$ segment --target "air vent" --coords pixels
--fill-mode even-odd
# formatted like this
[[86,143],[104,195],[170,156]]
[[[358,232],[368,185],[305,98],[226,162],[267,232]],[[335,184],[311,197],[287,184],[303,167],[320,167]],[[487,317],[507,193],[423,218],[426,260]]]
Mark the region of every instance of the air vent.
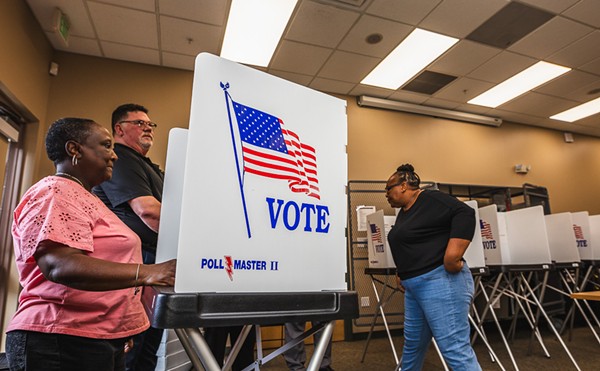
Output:
[[535,8],[516,2],[511,2],[499,11],[465,38],[467,39],[503,49],[508,47],[516,42],[554,17],[554,14]]
[[457,78],[453,76],[435,72],[429,71],[424,71],[403,87],[402,90],[406,90],[423,94],[431,95],[433,94]]

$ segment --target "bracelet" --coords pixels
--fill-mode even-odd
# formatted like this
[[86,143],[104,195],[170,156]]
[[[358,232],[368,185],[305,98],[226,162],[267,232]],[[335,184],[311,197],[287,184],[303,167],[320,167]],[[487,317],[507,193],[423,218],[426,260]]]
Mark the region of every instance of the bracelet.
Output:
[[142,264],[138,264],[137,267],[135,279],[134,288],[134,296],[137,295],[140,290],[140,287],[137,286],[139,276],[140,266]]

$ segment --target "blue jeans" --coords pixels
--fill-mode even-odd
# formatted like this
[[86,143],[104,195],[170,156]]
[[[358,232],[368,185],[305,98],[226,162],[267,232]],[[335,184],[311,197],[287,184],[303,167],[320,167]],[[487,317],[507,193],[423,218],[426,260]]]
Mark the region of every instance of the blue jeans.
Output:
[[446,271],[443,265],[425,274],[401,281],[405,289],[405,310],[404,333],[405,340],[402,357],[402,371],[422,370],[425,356],[433,335],[445,360],[451,369],[464,371],[481,370],[474,352],[470,344],[470,327],[468,315],[474,292],[474,285],[471,273],[465,263],[461,272],[453,274]]

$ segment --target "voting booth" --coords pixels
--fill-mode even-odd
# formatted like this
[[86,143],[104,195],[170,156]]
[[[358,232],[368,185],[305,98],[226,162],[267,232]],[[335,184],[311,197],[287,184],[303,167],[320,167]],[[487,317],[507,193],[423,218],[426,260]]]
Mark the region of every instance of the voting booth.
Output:
[[395,216],[388,216],[384,215],[383,209],[366,216],[367,222],[367,242],[368,250],[369,268],[396,268],[393,258],[387,238],[389,232],[395,221]]
[[477,201],[473,200],[469,200],[464,203],[474,209],[476,222],[474,235],[463,257],[467,263],[472,272],[480,274],[487,273],[487,268],[485,265],[485,257],[483,247],[482,239],[479,213]]
[[[175,329],[196,368],[219,369],[198,328],[202,327],[244,325],[243,340],[249,331],[248,326],[310,320],[324,321],[324,342],[317,345],[314,358],[322,357],[321,348],[331,336],[334,320],[358,317],[357,294],[346,291],[346,202],[345,187],[347,180],[346,140],[347,136],[346,102],[245,66],[203,52],[196,59],[189,129],[175,129],[170,133],[157,255],[158,262],[177,257],[175,288],[145,290],[144,299],[154,327]],[[237,342],[232,349],[234,358],[239,348]]]
[[578,246],[576,235],[573,230],[573,221],[570,213],[566,212],[562,213],[545,215],[546,223],[546,228],[551,256],[551,260],[558,265],[563,265],[578,266],[581,260],[579,255]]

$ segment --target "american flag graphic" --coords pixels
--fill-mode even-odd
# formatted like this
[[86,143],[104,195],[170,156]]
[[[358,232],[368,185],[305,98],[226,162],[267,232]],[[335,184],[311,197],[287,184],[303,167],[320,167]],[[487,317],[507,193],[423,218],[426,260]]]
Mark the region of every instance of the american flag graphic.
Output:
[[383,242],[382,238],[381,229],[375,224],[370,224],[371,236],[371,238],[374,243],[378,243],[382,244]]
[[480,219],[481,234],[484,239],[489,240],[494,240],[494,239],[490,224],[485,221],[482,219]]
[[585,239],[582,228],[583,227],[573,224],[573,229],[575,233],[575,236],[577,240],[581,240]]
[[273,179],[287,180],[289,189],[295,193],[302,193],[320,200],[319,187],[317,173],[317,165],[316,152],[313,147],[302,142],[297,134],[290,130],[285,128],[281,119],[256,109],[238,103],[232,100],[233,106],[239,129],[242,146],[244,170],[249,173]]

